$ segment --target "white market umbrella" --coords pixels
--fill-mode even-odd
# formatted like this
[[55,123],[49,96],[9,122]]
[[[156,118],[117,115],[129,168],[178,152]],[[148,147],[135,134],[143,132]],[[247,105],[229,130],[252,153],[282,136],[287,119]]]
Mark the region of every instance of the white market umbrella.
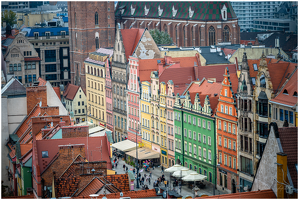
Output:
[[188,175],[182,178],[182,180],[187,181],[199,181],[206,180],[207,178],[207,176],[202,175],[195,172],[196,173],[191,173]]
[[187,169],[181,169],[183,170],[175,171],[172,176],[179,178],[184,177],[192,173],[195,173],[195,171]]
[[170,172],[170,173],[181,170],[182,169],[189,169],[186,167],[182,166],[178,164],[174,165],[172,167],[165,169],[165,172]]

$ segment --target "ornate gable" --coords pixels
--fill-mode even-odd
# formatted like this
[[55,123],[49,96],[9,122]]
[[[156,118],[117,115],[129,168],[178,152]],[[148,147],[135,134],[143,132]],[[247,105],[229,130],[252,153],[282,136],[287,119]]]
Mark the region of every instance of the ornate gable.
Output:
[[146,14],[147,16],[150,9],[150,6],[148,9],[145,4],[144,9],[145,16]]
[[208,94],[205,98],[204,107],[202,110],[203,114],[210,115],[212,115],[212,110],[210,104],[209,98]]
[[173,4],[172,11],[172,16],[175,17],[177,13],[178,9],[175,10],[175,8]]
[[202,111],[202,107],[200,101],[199,94],[197,93],[194,100],[193,111],[196,112],[201,113]]
[[179,108],[181,108],[181,103],[179,94],[178,92],[175,98],[175,100],[174,107]]
[[188,110],[191,110],[192,109],[192,105],[190,97],[190,94],[188,90],[185,97],[184,106],[184,108]]

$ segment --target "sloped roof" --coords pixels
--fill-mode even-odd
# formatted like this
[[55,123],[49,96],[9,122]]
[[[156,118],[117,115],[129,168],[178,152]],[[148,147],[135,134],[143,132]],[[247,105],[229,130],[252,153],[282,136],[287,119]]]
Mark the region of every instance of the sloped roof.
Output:
[[232,49],[224,48],[223,51],[226,56],[229,54],[233,55],[236,50],[234,49]]
[[40,77],[39,76],[38,81],[39,82],[38,86],[45,86],[47,81],[43,79]]
[[283,153],[287,154],[287,161],[288,169],[290,173],[292,180],[293,183],[295,188],[298,188],[298,173],[295,165],[298,164],[298,132],[297,127],[285,127],[283,128],[278,128],[278,131],[281,144],[283,151]]
[[100,179],[96,177],[77,195],[84,196],[89,196],[91,194],[97,194],[99,191],[104,185]]
[[230,194],[226,194],[210,196],[200,197],[196,197],[195,199],[231,199],[268,199],[277,198],[275,194],[271,189],[267,190],[255,191],[246,192],[234,193]]
[[34,32],[38,32],[40,36],[45,36],[45,32],[51,32],[51,36],[59,36],[61,35],[61,31],[65,31],[67,36],[68,34],[69,36],[69,32],[68,27],[51,27],[39,28],[35,28],[25,27],[27,28],[23,28],[22,31],[26,31],[27,33],[26,32],[26,37],[34,37]]
[[[123,17],[142,17],[146,16],[148,18],[159,18],[158,8],[163,9],[163,13],[161,15],[161,19],[172,19],[173,17],[172,13],[173,5],[175,10],[177,10],[177,14],[175,16],[176,19],[185,20],[195,20],[199,21],[214,20],[223,20],[221,14],[221,10],[225,4],[227,11],[227,19],[236,19],[237,17],[232,8],[230,2],[167,2],[146,2],[138,1],[140,2],[130,1],[132,2],[119,1],[115,10],[115,15],[120,16],[120,9],[118,8],[124,7],[125,11],[121,15]],[[190,19],[189,15],[189,5],[194,13]],[[145,15],[145,11],[144,9],[145,5],[149,11],[147,15]],[[132,16],[131,12],[131,6],[136,9]]]
[[278,36],[279,38],[279,45],[282,49],[282,50],[286,52],[290,52],[295,48],[297,47],[298,41],[298,35],[296,35],[289,33],[278,32],[274,32],[273,34],[266,39],[264,40],[263,44],[267,47],[275,47],[275,40]]
[[2,97],[10,95],[26,95],[26,89],[23,85],[23,84],[18,81],[15,77],[12,77],[5,86],[1,89],[1,93]]
[[225,72],[225,68],[228,67],[229,71],[231,74],[236,73],[236,68],[235,64],[230,64],[226,65],[222,65],[204,66],[199,66],[198,69],[198,76],[199,80],[202,80],[204,78],[208,79],[211,78],[216,78],[216,82],[222,82],[223,80],[223,75]]
[[20,144],[21,156],[22,157],[32,149],[32,144]]
[[[297,69],[295,69],[296,71],[288,81],[285,86],[281,89],[280,93],[273,99],[270,101],[273,102],[284,104],[292,107],[296,105],[298,101],[298,96],[294,96],[295,91],[298,95],[298,73]],[[286,90],[287,92],[287,94],[283,92]]]
[[[231,63],[225,58],[225,55],[223,51],[222,50],[219,52],[210,52],[211,47],[210,46],[206,46],[204,47],[200,47],[201,51],[200,55],[201,54],[204,57],[206,61],[206,65],[221,64],[227,64]],[[221,55],[219,54],[222,53]]]
[[[230,79],[232,87],[233,92],[235,93],[233,94],[237,94],[238,90],[237,92],[238,88],[238,77],[236,73],[230,73]],[[236,99],[237,101],[237,98]]]
[[193,67],[196,62],[197,67],[198,65],[199,67],[199,62],[198,64],[196,56],[191,56],[193,57],[178,57],[174,58],[176,57],[171,58],[173,62],[180,62],[180,67]]
[[60,87],[53,87],[54,90],[60,100],[61,100],[60,89]]
[[216,94],[219,95],[222,87],[222,84],[220,83],[210,83],[205,79],[200,85],[197,83],[192,83],[191,87],[188,88],[189,93],[199,93],[199,95],[212,95]]
[[145,81],[149,81],[150,83],[151,79],[150,76],[152,71],[157,71],[158,69],[157,60],[162,60],[159,58],[155,59],[141,59],[137,62],[139,62],[139,74],[140,80],[141,82]]
[[144,33],[145,29],[137,29],[134,28],[130,29],[120,29],[123,41],[123,43],[125,50],[126,59],[128,60],[129,56],[131,56],[133,53],[138,43],[141,38],[142,34]]
[[79,86],[71,84],[72,83],[68,83],[68,85],[67,85],[65,90],[63,94],[64,98],[69,100],[73,100],[75,96],[76,95],[79,88]]

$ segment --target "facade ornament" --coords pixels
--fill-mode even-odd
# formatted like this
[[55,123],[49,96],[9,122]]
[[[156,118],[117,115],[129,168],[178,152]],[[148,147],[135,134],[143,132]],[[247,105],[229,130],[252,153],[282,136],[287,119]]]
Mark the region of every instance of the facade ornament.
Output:
[[177,13],[177,9],[176,11],[173,4],[172,10],[172,14],[174,18],[175,17]]
[[189,18],[193,18],[192,17],[194,13],[194,9],[193,12],[190,5],[189,7]]
[[160,6],[159,4],[158,11],[158,15],[161,16],[163,12],[163,9],[160,8]]
[[136,8],[133,8],[132,3],[131,6],[131,14],[132,16],[135,12]]
[[150,8],[147,9],[145,4],[144,9],[145,15],[148,15],[149,9]]

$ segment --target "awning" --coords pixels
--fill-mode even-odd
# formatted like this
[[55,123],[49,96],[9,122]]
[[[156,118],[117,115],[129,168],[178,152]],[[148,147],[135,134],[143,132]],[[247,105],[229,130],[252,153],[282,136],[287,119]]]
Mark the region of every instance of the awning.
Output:
[[129,140],[125,140],[120,142],[119,142],[112,145],[112,147],[113,147],[121,151],[125,152],[132,151],[134,149],[136,149],[136,143],[133,142]]
[[[160,158],[160,154],[157,152],[153,150],[146,148],[139,148],[138,151],[138,160],[150,159],[159,158]],[[136,149],[134,150],[126,153],[126,154],[132,157],[136,158]]]

